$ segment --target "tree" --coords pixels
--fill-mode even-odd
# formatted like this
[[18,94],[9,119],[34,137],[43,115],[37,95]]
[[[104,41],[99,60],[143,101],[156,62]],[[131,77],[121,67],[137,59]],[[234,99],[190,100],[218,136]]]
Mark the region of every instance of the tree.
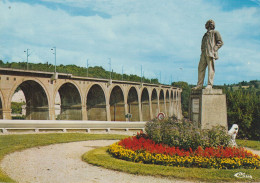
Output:
[[226,89],[225,91],[227,98],[227,109],[228,121],[230,127],[232,124],[238,124],[239,126],[239,130],[238,137],[241,138],[245,138],[259,140],[260,136],[259,132],[260,130],[260,97],[256,92],[255,90],[244,90],[240,89],[235,91],[233,91]]

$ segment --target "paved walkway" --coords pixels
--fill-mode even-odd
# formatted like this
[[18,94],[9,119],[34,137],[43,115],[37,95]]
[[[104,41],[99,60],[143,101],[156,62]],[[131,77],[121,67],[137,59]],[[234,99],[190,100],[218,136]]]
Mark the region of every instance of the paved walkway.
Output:
[[28,149],[20,152],[16,152],[6,156],[1,163],[1,167],[8,175],[10,177],[20,183],[133,183],[169,183],[175,182],[188,183],[189,181],[176,180],[156,177],[148,176],[140,176],[109,170],[88,164],[85,162],[81,161],[81,157],[84,153],[97,147],[107,146],[117,141],[112,140],[97,140],[93,141],[75,142],[72,143],[58,144]]

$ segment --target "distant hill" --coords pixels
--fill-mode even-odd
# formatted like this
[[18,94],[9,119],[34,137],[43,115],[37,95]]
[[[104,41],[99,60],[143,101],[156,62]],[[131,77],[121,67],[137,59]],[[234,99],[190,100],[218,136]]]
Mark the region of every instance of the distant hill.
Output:
[[256,93],[257,97],[258,96],[260,95],[260,80],[253,80],[249,81],[243,81],[236,84],[232,84],[221,86],[217,86],[220,88],[224,89],[224,91],[228,90],[233,91],[238,91],[242,90],[240,91],[251,92]]
[[[105,70],[105,69],[100,66],[89,67],[88,69],[85,67],[80,67],[73,64],[71,65],[62,65],[62,64],[56,66],[56,71],[60,73],[68,73],[72,74],[76,76],[90,77],[108,79],[110,78],[110,72]],[[54,65],[50,64],[47,62],[45,63],[29,63],[28,66],[28,70],[43,71],[50,72],[54,72]],[[123,75],[112,71],[111,76],[112,80],[119,80],[130,81],[139,82],[141,81],[141,77],[136,75],[130,74],[131,75],[123,74]],[[0,62],[0,67],[4,68],[8,68],[21,69],[26,70],[27,66],[25,62],[10,62],[4,63],[1,59]],[[150,79],[143,77],[141,82],[148,83],[158,84],[159,82],[157,78]]]

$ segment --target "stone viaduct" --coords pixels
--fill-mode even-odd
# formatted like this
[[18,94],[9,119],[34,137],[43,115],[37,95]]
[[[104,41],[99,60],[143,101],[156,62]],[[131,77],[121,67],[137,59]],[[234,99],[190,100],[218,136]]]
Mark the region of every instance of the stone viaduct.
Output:
[[[163,112],[168,116],[176,116],[180,119],[182,115],[181,108],[181,89],[174,87],[165,85],[144,83],[125,81],[103,79],[74,76],[70,74],[23,70],[0,68],[0,118],[3,119],[11,119],[11,102],[13,94],[19,89],[23,91],[26,101],[26,120],[86,120],[109,121],[128,121],[129,119],[124,116],[128,113],[132,114],[130,121],[148,121],[156,117],[159,112]],[[55,98],[58,92],[60,96],[61,106],[60,114],[57,118],[55,115]]]

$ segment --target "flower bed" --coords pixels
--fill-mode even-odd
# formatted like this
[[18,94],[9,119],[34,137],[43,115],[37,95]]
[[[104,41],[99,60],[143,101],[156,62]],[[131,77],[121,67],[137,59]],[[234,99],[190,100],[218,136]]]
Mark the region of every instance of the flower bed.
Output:
[[108,152],[117,158],[135,162],[150,164],[155,164],[171,166],[186,167],[196,167],[209,168],[226,169],[247,168],[252,169],[256,169],[260,168],[260,157],[251,153],[243,148],[227,147],[223,147],[213,148],[211,147],[203,149],[204,148],[199,147],[195,150],[184,150],[177,147],[170,147],[164,144],[157,144],[150,139],[144,138],[130,137],[124,139],[117,143],[113,144],[109,147]]

